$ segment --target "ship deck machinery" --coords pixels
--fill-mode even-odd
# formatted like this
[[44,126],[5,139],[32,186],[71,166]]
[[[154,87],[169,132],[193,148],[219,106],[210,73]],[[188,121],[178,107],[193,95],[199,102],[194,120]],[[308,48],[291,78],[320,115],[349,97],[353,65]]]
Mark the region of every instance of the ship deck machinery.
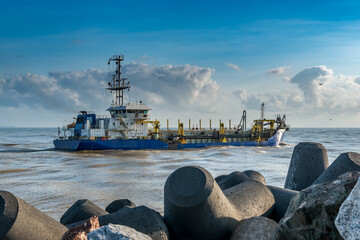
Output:
[[[154,128],[154,132],[158,132],[158,139],[169,144],[169,148],[179,149],[188,148],[197,148],[209,146],[276,146],[282,141],[283,133],[290,128],[285,123],[285,116],[281,119],[279,115],[276,120],[264,119],[255,120],[250,130],[246,130],[245,124],[245,120],[243,125],[239,124],[237,127],[231,128],[231,122],[229,119],[229,128],[226,128],[220,119],[219,129],[212,129],[210,120],[210,128],[205,129],[201,127],[201,119],[199,122],[199,127],[191,127],[190,120],[189,121],[189,129],[184,129],[184,124],[179,122],[178,123],[178,130],[172,130],[167,127],[167,129],[159,131]],[[245,110],[243,114],[246,114]]]

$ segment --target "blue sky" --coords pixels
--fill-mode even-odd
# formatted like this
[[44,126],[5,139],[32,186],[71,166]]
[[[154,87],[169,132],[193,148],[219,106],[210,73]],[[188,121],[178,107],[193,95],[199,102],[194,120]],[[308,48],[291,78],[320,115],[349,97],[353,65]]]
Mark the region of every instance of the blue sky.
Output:
[[[100,89],[108,70],[107,59],[117,53],[125,54],[125,68],[125,72],[134,78],[134,91],[138,93],[135,99],[144,99],[153,109],[153,116],[164,122],[167,117],[175,123],[177,118],[230,119],[238,121],[244,108],[248,110],[251,119],[258,117],[259,102],[266,101],[268,118],[277,113],[287,113],[289,123],[296,127],[359,127],[360,85],[359,55],[360,51],[360,1],[241,1],[109,1],[105,2],[91,1],[3,1],[0,13],[0,109],[6,117],[0,119],[0,126],[60,126],[64,119],[71,119],[78,109],[86,108],[103,112],[107,105],[108,96]],[[150,79],[155,85],[149,85],[140,77]],[[166,81],[157,77],[160,73],[167,77]],[[75,88],[90,88],[86,93]],[[73,77],[74,84],[64,75]],[[187,100],[180,99],[185,91]],[[92,83],[87,82],[87,77],[92,78]],[[184,88],[173,87],[178,83]],[[320,80],[326,84],[319,86]],[[50,94],[45,88],[51,88]]]

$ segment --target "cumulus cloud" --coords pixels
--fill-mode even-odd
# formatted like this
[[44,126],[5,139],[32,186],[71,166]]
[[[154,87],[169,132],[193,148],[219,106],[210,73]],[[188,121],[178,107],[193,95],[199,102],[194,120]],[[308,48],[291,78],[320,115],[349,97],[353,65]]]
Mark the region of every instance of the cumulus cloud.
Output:
[[166,107],[172,108],[176,106],[180,106],[183,108],[189,107],[189,105],[193,105],[195,107],[213,107],[216,102],[218,96],[219,88],[218,84],[211,78],[214,70],[209,68],[204,68],[188,65],[179,66],[165,65],[155,67],[141,63],[133,63],[125,65],[124,70],[125,75],[131,79],[133,86],[137,88],[137,90],[149,100],[149,103],[154,102],[158,104],[162,104]]
[[282,66],[280,67],[274,68],[267,71],[267,74],[270,75],[281,75],[285,73],[288,68],[289,70],[290,66]]
[[317,66],[315,67],[307,68],[303,70],[290,79],[291,83],[297,84],[303,95],[306,103],[310,104],[314,104],[317,106],[321,106],[321,100],[322,96],[320,92],[322,86],[325,82],[330,80],[333,76],[333,72],[331,69],[327,69],[326,66]]
[[87,108],[91,103],[95,103],[99,98],[95,91],[91,90],[92,87],[98,87],[98,83],[103,84],[105,83],[102,81],[104,73],[98,70],[91,69],[81,72],[52,72],[47,76],[28,73],[24,75],[19,75],[8,77],[0,77],[0,105],[6,107],[19,107],[28,106],[34,108],[42,108],[57,111],[73,111],[80,110],[77,108]]
[[[0,77],[0,106],[7,107],[22,107],[27,106],[33,108],[41,108],[56,111],[76,112],[83,109],[92,110],[102,102],[106,106],[111,103],[111,95],[104,93],[107,82],[110,78],[111,73],[102,71],[97,69],[90,69],[80,72],[73,71],[63,72],[50,72],[47,76],[34,74],[19,75],[8,77]],[[213,69],[187,65],[181,66],[175,66],[167,65],[155,67],[139,63],[132,63],[123,66],[123,75],[129,79],[137,92],[141,100],[145,100],[150,106],[156,105],[170,108],[174,108],[180,106],[184,109],[192,105],[200,108],[206,106],[213,106],[217,99],[219,88],[218,84],[210,77],[214,71]]]
[[247,108],[254,109],[258,109],[261,102],[265,102],[269,108],[277,111],[279,110],[292,111],[313,110],[318,113],[333,110],[341,112],[348,111],[353,111],[360,107],[360,89],[359,78],[351,76],[338,75],[334,75],[333,71],[325,66],[316,66],[304,69],[288,80],[289,83],[294,85],[290,88],[282,90],[267,91],[249,94],[247,93],[245,89],[238,89],[232,92]]
[[239,66],[235,64],[229,63],[226,64],[226,65],[231,68],[238,71],[242,71],[242,68]]

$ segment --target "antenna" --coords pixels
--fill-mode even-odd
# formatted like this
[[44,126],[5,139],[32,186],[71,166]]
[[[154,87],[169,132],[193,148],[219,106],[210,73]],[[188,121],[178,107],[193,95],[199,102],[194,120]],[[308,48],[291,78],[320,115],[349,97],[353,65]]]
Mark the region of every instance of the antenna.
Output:
[[126,82],[127,78],[121,78],[121,63],[124,59],[124,55],[115,55],[109,59],[108,63],[109,66],[111,62],[115,62],[116,66],[116,69],[114,75],[113,73],[112,78],[108,83],[108,87],[106,89],[111,91],[109,92],[115,91],[115,101],[116,105],[120,106],[124,105],[124,90],[127,89],[131,88],[130,82],[128,81]]

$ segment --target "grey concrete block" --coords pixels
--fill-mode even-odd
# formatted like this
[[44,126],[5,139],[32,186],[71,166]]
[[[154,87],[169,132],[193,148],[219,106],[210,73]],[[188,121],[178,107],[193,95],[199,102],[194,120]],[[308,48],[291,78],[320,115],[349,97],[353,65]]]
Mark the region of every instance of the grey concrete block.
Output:
[[272,236],[275,231],[278,224],[274,221],[268,218],[259,216],[261,217],[254,217],[240,221],[235,228],[231,236],[230,240],[271,240]]
[[174,237],[178,239],[228,239],[234,227],[240,220],[254,216],[270,214],[274,201],[271,191],[264,185],[256,181],[246,181],[222,191],[209,172],[203,168],[196,166],[188,166],[177,169],[169,176],[166,182],[164,190],[164,217]]
[[275,199],[275,203],[274,208],[270,216],[270,218],[277,222],[279,222],[281,218],[283,218],[287,210],[290,203],[290,201],[297,193],[298,195],[298,191],[286,189],[268,185],[268,187],[272,193]]
[[223,179],[223,178],[227,176],[228,175],[220,175],[216,177],[215,180],[218,184],[219,182],[219,181]]
[[225,190],[223,192],[226,197],[236,210],[239,215],[240,215],[239,220],[256,216],[264,216],[269,217],[273,209],[275,202],[274,197],[271,192],[267,186],[261,183],[256,181],[250,180],[251,181],[246,181]]
[[339,155],[329,167],[315,180],[314,184],[317,184],[326,182],[334,180],[337,178],[341,175],[349,171],[360,171],[360,154],[355,152],[346,152],[348,153],[343,153]]
[[176,239],[225,239],[230,237],[232,230],[238,222],[238,215],[221,190],[214,180],[210,173],[201,167],[193,166],[188,166],[177,169],[169,176],[164,187],[164,217],[169,229]]
[[65,225],[84,220],[86,220],[93,216],[101,216],[109,213],[95,204],[91,201],[86,199],[81,199],[77,201],[64,213],[64,215],[60,218],[60,222]]
[[221,179],[218,183],[219,187],[223,190],[230,188],[245,181],[249,181],[250,179],[245,173],[237,171],[235,171]]
[[257,181],[265,185],[266,183],[265,177],[260,173],[256,171],[252,170],[247,170],[243,172],[252,180]]
[[135,203],[134,203],[128,199],[119,199],[112,202],[107,206],[105,210],[110,213],[116,212],[117,211],[124,207],[136,207]]
[[7,191],[0,191],[0,239],[9,240],[46,240],[61,239],[62,235],[67,231],[66,227],[43,213],[31,205]]
[[[124,225],[134,229],[149,236],[155,240],[169,240],[169,232],[164,220],[158,212],[154,210],[144,206],[140,206],[134,208],[124,207],[117,211],[116,212],[101,216],[97,219],[99,219],[100,226],[104,226],[110,224],[115,224]],[[84,221],[80,222],[74,223],[66,226],[69,228],[75,227]]]
[[285,184],[285,188],[299,191],[304,189],[311,185],[325,170],[329,165],[326,147],[319,143],[306,142],[302,142],[295,146],[288,171]]

